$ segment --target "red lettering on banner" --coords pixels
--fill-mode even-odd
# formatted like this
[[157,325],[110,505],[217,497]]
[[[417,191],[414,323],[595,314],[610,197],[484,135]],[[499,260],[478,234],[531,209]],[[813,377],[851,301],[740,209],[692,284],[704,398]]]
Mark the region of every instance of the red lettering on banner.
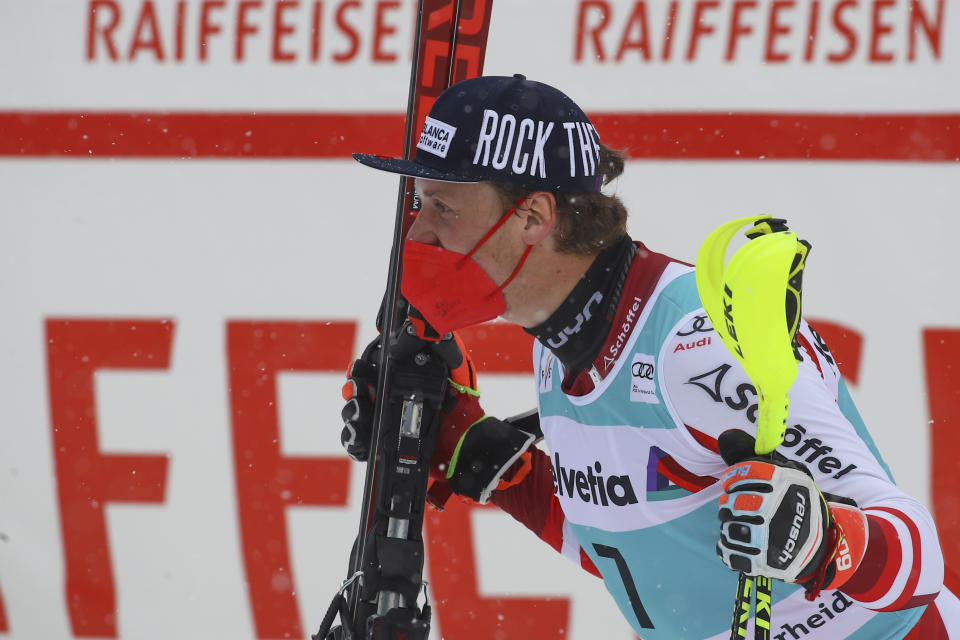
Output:
[[934,25],[924,11],[920,0],[911,0],[909,13],[910,21],[908,29],[908,60],[912,61],[916,60],[916,43],[918,30],[922,28],[930,45],[934,59],[940,60],[941,54],[941,42],[944,8],[944,0],[937,0],[937,12]]
[[49,319],[46,323],[49,392],[55,467],[66,574],[66,596],[73,635],[80,637],[116,637],[116,600],[104,511],[107,502],[163,502],[167,476],[167,457],[163,455],[102,454],[100,450],[97,429],[94,374],[98,368],[168,369],[174,324],[168,320],[129,320]]
[[[865,43],[863,61],[869,64],[888,64],[896,60],[916,61],[918,34],[929,42],[933,60],[940,60],[944,0],[835,0],[764,0],[735,0],[724,2],[717,0],[689,0],[685,5],[690,15],[689,29],[680,29],[678,36],[685,39],[686,61],[692,62],[714,53],[712,48],[700,47],[703,39],[713,35],[723,38],[723,59],[727,62],[737,61],[741,41],[758,32],[760,37],[759,57],[753,52],[750,62],[785,63],[793,61],[806,63],[825,62],[829,64],[848,62],[858,54],[859,42]],[[573,62],[579,62],[586,58],[603,64],[612,60],[606,56],[607,47],[620,43],[612,62],[622,65],[630,48],[642,53],[631,60],[643,63],[655,60],[656,45],[647,35],[663,33],[659,61],[669,62],[679,1],[671,0],[664,14],[658,10],[659,4],[636,0],[632,4],[610,2],[606,0],[580,0],[574,33]],[[822,34],[835,42],[834,49],[817,59],[818,41]],[[659,30],[659,20],[663,20],[663,30]],[[892,36],[906,34],[898,39]]]
[[[477,638],[518,638],[561,637],[566,634],[569,617],[569,598],[552,596],[547,598],[481,597],[478,591],[478,576],[470,517],[471,509],[488,508],[474,504],[468,505],[457,500],[450,500],[443,514],[429,509],[425,517],[426,539],[431,584],[434,594],[442,594],[443,598],[435,601],[437,626],[441,635],[469,631],[469,636]],[[481,376],[488,374],[532,373],[532,337],[515,324],[494,322],[470,327],[460,330],[461,337]]]
[[176,8],[175,58],[178,61],[182,61],[184,54],[184,31],[186,8],[186,0],[178,0]]
[[[600,34],[607,28],[612,13],[609,3],[605,0],[586,0],[580,3],[578,14],[576,31],[574,61],[578,62],[582,61],[584,54],[584,40],[589,36],[595,52],[591,57],[599,61],[605,61],[605,55]],[[587,14],[589,10],[595,15],[599,15],[599,23],[587,26]]]
[[733,5],[725,60],[729,62],[733,60],[736,54],[737,41],[741,35],[750,35],[753,31],[752,26],[741,24],[741,14],[745,9],[749,9],[753,10],[757,8],[757,0],[737,0]]
[[891,62],[895,59],[893,53],[880,50],[880,40],[883,36],[892,32],[893,28],[890,24],[881,22],[881,13],[884,9],[893,7],[895,4],[895,0],[874,0],[872,15],[872,34],[869,58],[871,62]]
[[[94,59],[97,38],[102,38],[107,50],[109,58],[114,61],[118,59],[117,49],[113,39],[115,30],[121,20],[121,9],[115,0],[91,0],[88,14],[87,45],[87,52],[86,57],[88,61]],[[108,23],[103,26],[101,18],[109,12]]]
[[[128,60],[134,60],[141,49],[146,49],[152,51],[157,61],[164,61],[164,55],[155,13],[153,0],[145,0],[142,6],[141,12],[134,31],[134,35],[128,55]],[[148,37],[142,37],[145,26],[148,31]]]
[[935,517],[946,566],[954,570],[960,567],[960,496],[957,491],[957,478],[960,473],[960,363],[960,328],[932,328],[923,330],[923,338],[931,439],[930,447],[931,467],[932,510]]
[[[396,0],[342,0],[326,3],[322,0],[181,0],[169,3],[152,0],[88,0],[89,6],[86,34],[85,57],[89,60],[137,62],[143,52],[150,52],[157,62],[178,61],[193,57],[196,61],[204,62],[218,55],[210,47],[218,37],[230,41],[229,60],[240,65],[248,61],[247,48],[251,42],[262,38],[266,45],[261,48],[272,63],[287,64],[305,61],[317,64],[323,57],[322,45],[326,39],[320,29],[326,25],[346,42],[339,51],[332,51],[332,62],[341,63],[356,60],[369,43],[370,61],[377,63],[397,63],[401,47],[400,20],[395,17],[399,11],[409,11],[415,23],[416,14],[411,4]],[[197,33],[196,48],[186,48],[184,38],[188,31]],[[371,8],[370,20],[361,26],[360,20],[369,4]],[[307,31],[310,37],[296,38],[301,30]],[[461,16],[461,32],[468,21]],[[331,13],[329,21],[323,12],[326,7]]]
[[[565,633],[569,618],[569,598],[515,598],[481,597],[478,592],[478,576],[470,517],[471,509],[483,507],[450,500],[443,514],[429,509],[425,517],[426,539],[431,584],[434,593],[443,595],[443,600],[436,600],[436,618],[441,635],[468,630],[471,638],[511,638],[560,637]],[[532,373],[532,337],[515,324],[494,322],[470,327],[460,330],[461,337],[481,376],[488,374]]]
[[812,0],[809,16],[806,43],[804,53],[804,59],[807,63],[813,60],[819,21],[819,10],[820,4],[819,0]]
[[350,46],[346,51],[340,52],[335,52],[332,57],[335,62],[341,63],[351,61],[356,57],[360,44],[360,36],[354,27],[346,22],[346,14],[348,9],[357,9],[362,5],[358,0],[348,0],[345,2],[341,3],[336,12],[336,23],[340,30],[350,40]]
[[299,5],[298,0],[281,0],[274,5],[274,21],[272,55],[272,59],[277,62],[294,62],[297,56],[293,53],[282,49],[281,44],[282,39],[295,32],[295,26],[288,23],[283,20],[283,14],[291,9],[297,9]]
[[[573,62],[628,64],[671,61],[674,37],[687,38],[680,51],[690,63],[708,55],[722,55],[726,63],[743,59],[741,42],[755,36],[762,46],[750,50],[751,62],[845,63],[856,58],[869,64],[914,63],[923,55],[917,50],[928,47],[932,62],[942,59],[945,0],[749,0],[690,0],[684,5],[691,19],[676,29],[680,1],[672,0],[661,10],[661,3],[635,0],[631,3],[606,0],[579,0],[575,19],[572,50]],[[262,49],[270,62],[282,64],[305,62],[313,65],[324,59],[323,42],[335,42],[327,57],[335,64],[354,62],[369,51],[370,63],[397,64],[407,30],[399,13],[409,11],[414,23],[413,4],[397,0],[184,0],[161,2],[154,0],[88,0],[85,59],[134,63],[147,52],[155,62],[182,61],[191,57],[200,63],[218,55],[209,49],[218,36],[231,42],[227,59],[238,64],[247,63],[246,49],[251,41],[262,37],[266,44]],[[700,44],[711,35],[722,39],[721,54]],[[186,32],[197,33],[196,47],[184,48]],[[821,36],[833,40],[833,50],[822,52]],[[430,19],[448,17],[452,10],[445,7]],[[304,30],[309,36],[295,37]]]
[[377,2],[375,14],[373,38],[372,58],[374,62],[393,62],[398,58],[395,52],[384,52],[381,47],[383,38],[395,34],[397,30],[395,25],[384,23],[384,17],[388,10],[393,11],[400,7],[400,2],[397,0],[382,0]]
[[862,334],[855,329],[838,323],[819,319],[808,319],[809,324],[825,341],[834,360],[847,382],[856,385],[859,381],[859,375],[862,358],[863,338]]
[[210,36],[221,32],[221,25],[210,23],[210,14],[213,9],[223,9],[225,5],[224,0],[204,0],[201,6],[201,14],[198,45],[199,56],[199,60],[206,61],[208,54],[208,39]]
[[247,14],[250,9],[262,9],[262,0],[241,0],[237,5],[237,22],[236,33],[235,54],[234,59],[239,62],[244,61],[245,40],[248,35],[253,35],[259,32],[259,28],[257,24],[251,24],[247,22]]
[[[650,60],[651,56],[647,21],[646,6],[646,2],[637,2],[628,20],[621,39],[615,58],[618,61],[622,60],[626,51],[630,49],[635,49],[640,52],[644,60]],[[636,39],[630,38],[631,33],[634,29],[634,24],[638,29],[638,35]]]
[[792,9],[796,6],[794,0],[775,0],[770,6],[767,36],[765,54],[765,62],[769,63],[776,62],[785,62],[789,60],[788,54],[775,51],[775,40],[782,35],[788,35],[791,30],[789,23],[784,23],[780,22],[779,17],[780,11],[786,8]]
[[676,22],[678,7],[678,0],[674,0],[669,4],[668,15],[666,21],[662,55],[662,60],[670,60],[671,55],[674,29]]
[[704,15],[707,10],[714,10],[719,8],[720,4],[718,0],[697,0],[694,10],[694,15],[692,24],[689,44],[687,52],[687,60],[691,61],[695,59],[700,36],[714,33],[715,29],[714,25],[706,23]]
[[322,10],[323,4],[321,0],[317,0],[313,5],[312,19],[311,24],[311,49],[310,60],[315,62],[319,60],[320,54],[321,38],[322,16]]
[[858,0],[843,0],[835,6],[833,14],[833,24],[836,30],[843,36],[847,43],[847,48],[840,52],[829,53],[827,57],[828,61],[834,63],[846,62],[852,57],[855,51],[857,42],[857,34],[848,23],[844,22],[842,15],[845,10],[857,7]]
[[354,322],[250,322],[230,321],[227,326],[227,350],[238,510],[244,565],[257,638],[303,637],[289,556],[285,507],[292,505],[345,505],[348,497],[349,461],[343,457],[297,457],[281,455],[276,382],[277,374],[284,371],[344,371],[351,359],[356,327]]
[[458,500],[450,500],[442,514],[430,508],[425,515],[425,536],[431,586],[434,593],[443,595],[437,601],[435,618],[440,635],[454,636],[456,632],[466,633],[472,638],[560,638],[568,635],[570,599],[566,597],[483,597],[479,594],[477,572],[470,515],[472,509],[495,508],[464,504]]

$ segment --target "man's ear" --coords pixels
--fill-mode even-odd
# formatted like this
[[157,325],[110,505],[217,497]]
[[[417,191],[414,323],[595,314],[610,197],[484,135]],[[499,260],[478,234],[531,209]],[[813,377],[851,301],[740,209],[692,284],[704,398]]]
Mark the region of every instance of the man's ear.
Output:
[[516,212],[523,222],[522,240],[529,245],[535,245],[543,241],[550,233],[556,224],[557,220],[557,206],[555,197],[551,192],[537,191],[528,195],[519,205]]

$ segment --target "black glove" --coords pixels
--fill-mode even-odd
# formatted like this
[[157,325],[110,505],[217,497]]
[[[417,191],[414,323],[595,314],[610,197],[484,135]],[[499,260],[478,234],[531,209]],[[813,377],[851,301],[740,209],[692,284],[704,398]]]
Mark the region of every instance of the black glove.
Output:
[[341,391],[346,402],[341,412],[344,425],[341,434],[341,444],[352,459],[361,462],[366,461],[369,455],[370,441],[374,416],[375,399],[378,374],[378,366],[382,341],[379,334],[363,351],[359,359],[355,360],[347,374],[348,378]]
[[[441,408],[442,418],[435,445],[430,473],[434,480],[449,484],[450,491],[485,504],[494,490],[520,481],[529,470],[530,456],[526,452],[535,439],[534,435],[521,430],[506,422],[485,415],[480,405],[474,366],[458,334],[454,333],[430,347],[441,352],[445,361],[451,365],[446,397]],[[346,404],[341,413],[344,423],[340,442],[354,460],[364,461],[369,457],[381,339],[377,337],[353,364],[343,389]],[[404,351],[407,347],[398,342],[397,349]]]
[[[342,388],[342,394],[346,403],[341,412],[343,423],[341,434],[341,444],[353,460],[362,462],[368,459],[373,426],[379,366],[383,337],[379,335],[367,345],[358,359],[354,361],[347,373],[347,379]],[[451,335],[445,339],[428,342],[429,349],[442,359],[451,371],[451,383],[458,369],[469,368],[468,379],[475,381],[472,362],[464,358],[457,339]],[[407,356],[423,348],[424,344],[418,337],[419,332],[411,330],[412,324],[408,319],[401,327],[391,348],[394,357]],[[449,392],[443,407],[444,413],[449,413],[456,402]],[[476,405],[477,418],[481,417],[483,411]]]

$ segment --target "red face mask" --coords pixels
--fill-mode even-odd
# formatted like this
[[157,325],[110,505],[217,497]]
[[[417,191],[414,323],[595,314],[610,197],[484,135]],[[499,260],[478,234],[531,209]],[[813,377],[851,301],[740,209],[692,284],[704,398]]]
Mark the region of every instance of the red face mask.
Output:
[[465,327],[496,318],[507,309],[502,291],[518,273],[532,249],[532,245],[528,246],[514,270],[502,285],[497,285],[471,257],[505,222],[516,210],[519,202],[502,216],[470,252],[464,255],[433,245],[429,245],[406,239],[405,243],[401,285],[402,294],[424,317],[427,322],[441,335]]

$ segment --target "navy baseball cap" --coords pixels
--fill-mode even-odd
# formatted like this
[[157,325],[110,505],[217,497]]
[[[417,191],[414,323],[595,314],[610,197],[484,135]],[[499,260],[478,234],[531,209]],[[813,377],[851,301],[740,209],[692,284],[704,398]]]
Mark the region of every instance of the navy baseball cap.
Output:
[[599,192],[603,176],[599,169],[599,136],[588,117],[567,95],[552,87],[517,74],[511,77],[493,76],[472,78],[452,85],[437,98],[426,119],[412,160],[357,153],[353,154],[355,160],[373,168],[403,175],[441,181],[470,183],[494,181],[534,190],[574,193]]

